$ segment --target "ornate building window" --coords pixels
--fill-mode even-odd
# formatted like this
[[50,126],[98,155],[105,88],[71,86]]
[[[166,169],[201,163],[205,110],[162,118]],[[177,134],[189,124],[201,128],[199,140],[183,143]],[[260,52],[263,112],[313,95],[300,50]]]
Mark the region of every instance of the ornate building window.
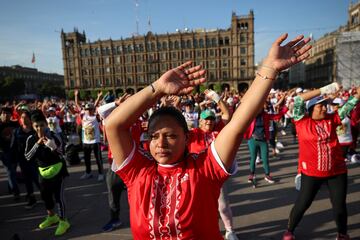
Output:
[[199,40],[195,39],[194,38],[193,43],[194,48],[197,48],[198,46],[198,41]]
[[204,48],[205,46],[204,45],[204,41],[205,40],[201,39],[199,41],[199,46],[200,48]]
[[211,40],[211,44],[213,48],[214,47],[218,45],[217,44],[216,38],[212,38]]
[[173,48],[173,42],[171,41],[169,41],[169,49],[172,50]]
[[191,44],[191,40],[187,40],[186,43],[186,47],[188,48],[192,48]]
[[246,54],[246,48],[245,47],[241,47],[240,50],[240,54],[242,55]]
[[162,45],[162,49],[165,50],[167,49],[167,42],[163,42]]
[[243,66],[247,65],[246,64],[246,61],[243,57],[240,61],[240,65]]

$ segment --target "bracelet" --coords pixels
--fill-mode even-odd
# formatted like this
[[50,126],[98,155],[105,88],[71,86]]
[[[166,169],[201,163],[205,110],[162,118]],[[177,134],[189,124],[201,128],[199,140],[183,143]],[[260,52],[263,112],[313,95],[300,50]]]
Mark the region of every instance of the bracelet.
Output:
[[262,75],[257,71],[256,70],[256,75],[257,75],[264,80],[270,80],[274,81],[276,79],[274,78],[269,78],[268,76],[264,76]]
[[265,65],[261,65],[261,67],[265,68],[270,69],[276,72],[277,75],[279,73],[279,71],[272,67]]
[[156,91],[152,83],[150,83],[150,86],[152,90],[152,93],[156,93],[154,92]]

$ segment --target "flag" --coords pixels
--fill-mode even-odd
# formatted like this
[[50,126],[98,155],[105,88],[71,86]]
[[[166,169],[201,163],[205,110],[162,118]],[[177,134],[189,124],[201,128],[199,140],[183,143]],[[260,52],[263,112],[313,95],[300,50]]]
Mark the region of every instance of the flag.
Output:
[[34,65],[35,61],[35,54],[33,52],[31,63],[33,63]]

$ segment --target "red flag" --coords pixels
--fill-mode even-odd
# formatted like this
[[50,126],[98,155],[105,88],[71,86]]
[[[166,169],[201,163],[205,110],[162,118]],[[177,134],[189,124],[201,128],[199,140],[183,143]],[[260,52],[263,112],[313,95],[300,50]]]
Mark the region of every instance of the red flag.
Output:
[[35,63],[35,54],[33,52],[31,63]]

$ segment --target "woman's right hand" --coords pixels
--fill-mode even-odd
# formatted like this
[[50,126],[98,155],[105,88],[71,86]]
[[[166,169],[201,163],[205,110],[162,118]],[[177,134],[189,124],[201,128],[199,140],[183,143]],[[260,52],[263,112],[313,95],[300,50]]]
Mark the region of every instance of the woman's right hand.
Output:
[[192,63],[193,62],[189,61],[185,63],[164,73],[153,85],[155,89],[155,91],[159,92],[163,94],[172,95],[177,95],[186,94],[192,91],[195,86],[200,84],[206,81],[205,76],[206,71],[202,67],[201,65],[196,66],[191,68]]

